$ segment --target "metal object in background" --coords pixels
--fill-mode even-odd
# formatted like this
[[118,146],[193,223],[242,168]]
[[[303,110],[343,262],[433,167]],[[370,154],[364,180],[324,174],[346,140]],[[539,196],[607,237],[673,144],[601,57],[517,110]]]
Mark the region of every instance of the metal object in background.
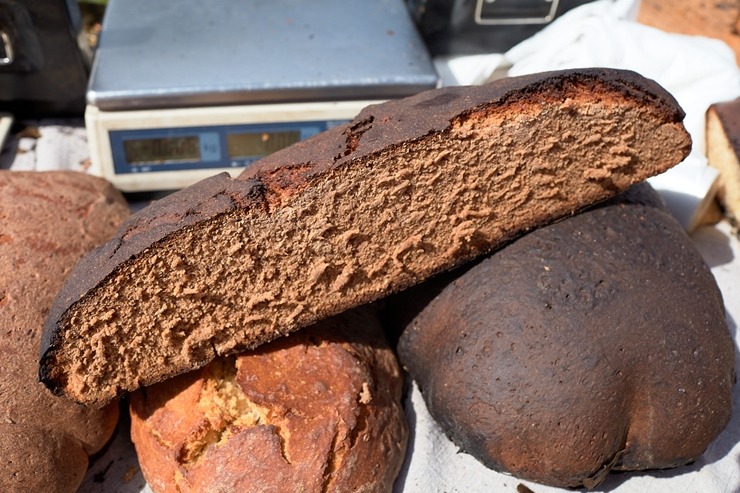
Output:
[[119,188],[128,192],[177,189],[224,170],[235,174],[261,157],[354,117],[366,104],[410,95],[436,86],[439,79],[428,51],[413,22],[403,0],[277,0],[261,1],[223,0],[217,4],[200,0],[109,0],[88,87],[86,119],[92,160],[91,172],[104,176]]
[[407,0],[407,4],[432,55],[461,55],[487,53],[502,53],[535,33],[568,10],[593,0]]
[[265,1],[223,0],[215,4],[201,0],[110,0],[107,7],[87,95],[88,102],[102,110],[122,110],[240,104],[372,99],[406,96],[435,85],[437,81],[426,46],[416,30],[403,0],[275,0]]
[[9,34],[4,30],[0,32],[0,43],[1,41],[0,50],[0,66],[7,66],[12,64],[15,60],[13,44],[12,43]]
[[85,105],[85,92],[88,80],[89,60],[78,41],[81,28],[81,19],[78,4],[73,0],[0,0],[0,110],[13,113],[17,117],[75,116],[82,117]]
[[11,114],[5,113],[0,112],[0,151],[2,151],[6,140],[8,135],[9,135],[14,118]]

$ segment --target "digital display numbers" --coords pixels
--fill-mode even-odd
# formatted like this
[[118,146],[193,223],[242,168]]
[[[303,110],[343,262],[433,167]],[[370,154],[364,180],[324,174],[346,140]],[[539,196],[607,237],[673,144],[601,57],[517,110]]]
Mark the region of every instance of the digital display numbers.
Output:
[[299,141],[301,136],[299,131],[284,131],[280,132],[244,133],[233,133],[227,135],[227,149],[228,155],[232,158],[236,158],[267,155]]
[[[178,136],[176,137],[166,137],[139,139],[128,139],[123,142],[123,148],[126,162],[133,166],[166,164],[181,162],[193,162],[202,160],[201,149],[202,145],[200,136]],[[281,132],[233,133],[226,135],[227,157],[234,159],[257,157],[265,156],[301,140],[301,131],[283,131]]]
[[125,140],[123,143],[125,158],[128,163],[132,165],[152,165],[188,161],[199,161],[201,158],[199,136],[180,136],[178,137],[154,138]]
[[116,130],[110,131],[110,142],[115,172],[119,174],[128,173],[141,173],[212,169],[234,169],[248,166],[256,160],[303,140],[344,122],[339,120],[310,121],[229,125],[217,125],[192,127]]

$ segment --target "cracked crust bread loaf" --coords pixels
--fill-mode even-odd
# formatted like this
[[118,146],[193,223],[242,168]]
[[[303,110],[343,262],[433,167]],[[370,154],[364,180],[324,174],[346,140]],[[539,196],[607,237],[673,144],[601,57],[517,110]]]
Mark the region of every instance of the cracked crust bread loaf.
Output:
[[402,377],[394,352],[388,346],[377,320],[371,312],[352,310],[241,355],[216,359],[204,368],[143,389],[131,395],[131,433],[143,473],[154,493],[270,491],[312,493],[375,493],[390,492],[403,460],[406,447],[407,426],[401,405]]
[[222,173],[152,204],[121,227],[116,238],[85,258],[69,277],[54,306],[45,329],[40,374],[49,388],[85,404],[100,405],[120,394],[202,366],[217,356],[243,351],[331,315],[413,285],[435,273],[460,265],[521,233],[609,197],[682,161],[692,145],[682,123],[684,114],[673,98],[658,85],[632,72],[606,69],[580,69],[504,79],[485,86],[444,88],[365,108],[355,120],[268,156],[233,179]]
[[714,104],[708,109],[706,127],[706,151],[709,164],[719,170],[720,174],[717,196],[727,215],[736,221],[740,221],[740,98],[731,101]]
[[66,399],[55,396],[38,380],[38,354],[42,327],[49,308],[65,277],[79,258],[96,246],[109,239],[129,212],[121,195],[103,180],[74,172],[22,172],[0,171],[0,359],[3,363],[0,372],[0,492],[75,492],[88,467],[88,455],[97,452],[110,438],[118,419],[118,408],[115,404],[100,410],[85,408]]
[[681,226],[660,204],[658,195],[645,183],[609,203],[531,232],[496,252],[442,288],[428,294],[432,299],[407,325],[397,346],[401,362],[418,383],[431,415],[455,443],[490,468],[511,473],[517,477],[560,487],[595,487],[612,470],[643,470],[678,466],[695,460],[728,423],[732,410],[732,386],[735,379],[734,345],[727,325],[722,297],[714,278]]

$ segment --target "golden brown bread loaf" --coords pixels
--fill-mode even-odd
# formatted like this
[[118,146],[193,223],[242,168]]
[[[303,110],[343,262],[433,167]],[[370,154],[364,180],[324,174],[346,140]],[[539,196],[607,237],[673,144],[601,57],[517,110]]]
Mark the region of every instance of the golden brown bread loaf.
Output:
[[375,317],[369,312],[350,311],[239,356],[217,359],[202,369],[141,390],[131,396],[131,433],[144,476],[155,493],[274,491],[282,493],[390,492],[403,460],[407,436],[407,428],[401,404],[402,376],[393,352],[388,346]]
[[732,415],[732,387],[735,380],[735,349],[725,316],[722,296],[710,271],[679,223],[665,210],[655,192],[646,183],[608,203],[529,233],[488,257],[445,285],[427,294],[431,301],[411,317],[397,347],[403,364],[418,383],[431,414],[457,445],[491,468],[550,485],[565,487],[596,487],[611,470],[629,471],[673,467],[694,461],[721,432]]
[[116,238],[85,258],[67,280],[51,311],[45,330],[40,377],[52,389],[82,403],[99,406],[122,393],[201,366],[218,356],[241,352],[326,317],[401,290],[443,270],[457,266],[530,229],[607,198],[682,161],[690,149],[691,141],[682,124],[683,112],[672,97],[658,85],[632,72],[606,69],[581,69],[504,79],[486,86],[445,88],[366,108],[355,120],[268,156],[234,179],[218,175],[160,200],[137,214],[120,229]]
[[0,492],[74,492],[87,469],[88,455],[97,452],[111,436],[118,418],[118,408],[115,404],[99,410],[86,408],[52,394],[38,380],[38,356],[42,325],[53,299],[71,268],[81,256],[108,239],[129,213],[121,195],[103,180],[78,173],[66,172],[45,173],[0,171],[0,362],[0,465]]
[[706,151],[709,164],[719,170],[720,174],[719,181],[718,198],[728,216],[735,220],[740,222],[740,98],[732,101],[711,105],[707,113],[706,140]]

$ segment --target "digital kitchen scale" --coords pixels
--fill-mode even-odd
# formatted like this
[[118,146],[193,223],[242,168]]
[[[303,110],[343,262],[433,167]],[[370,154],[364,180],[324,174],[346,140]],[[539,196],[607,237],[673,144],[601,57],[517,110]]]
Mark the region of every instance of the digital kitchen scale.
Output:
[[439,80],[429,54],[412,21],[403,0],[315,0],[309,3],[299,0],[248,1],[226,0],[219,2],[152,0],[109,0],[87,92],[86,122],[92,162],[91,172],[106,178],[121,190],[129,192],[177,189],[224,170],[235,174],[262,156],[349,120],[370,103],[411,95],[437,86]]

